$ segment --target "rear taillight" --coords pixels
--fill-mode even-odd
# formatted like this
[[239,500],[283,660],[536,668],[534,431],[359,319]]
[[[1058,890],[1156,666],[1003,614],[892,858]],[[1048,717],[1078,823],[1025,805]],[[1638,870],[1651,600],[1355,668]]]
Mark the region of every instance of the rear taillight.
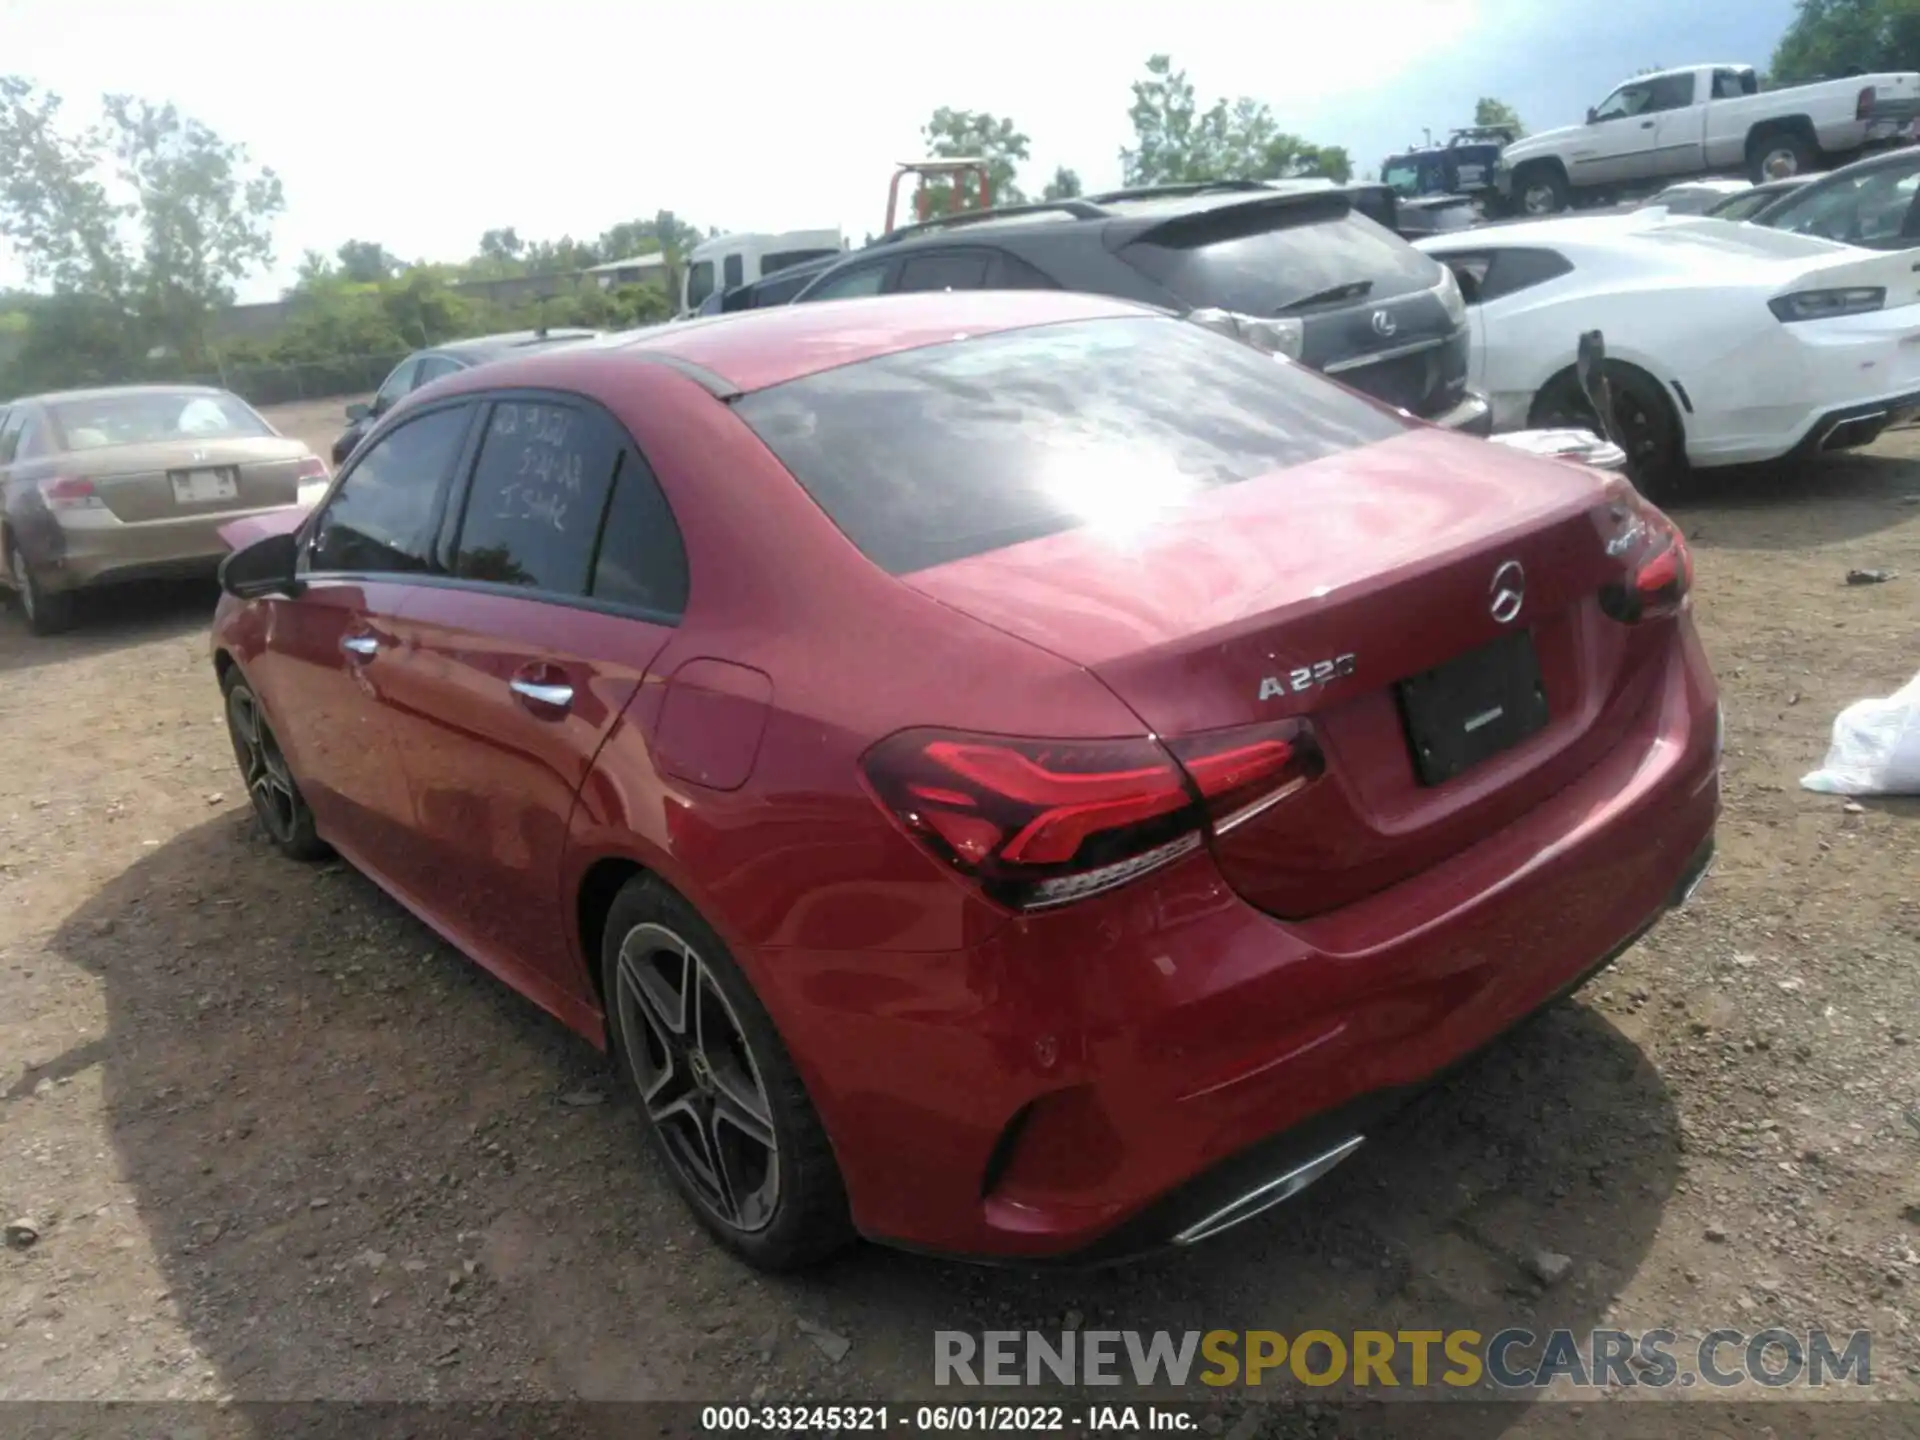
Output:
[[40,481],[38,487],[49,508],[57,510],[70,510],[102,508],[104,503],[98,495],[91,480],[79,477],[62,477]]
[[1207,329],[1242,341],[1266,353],[1297,360],[1304,351],[1304,326],[1302,321],[1288,317],[1261,317],[1210,307],[1191,310],[1185,318]]
[[310,507],[317,503],[323,497],[330,482],[330,475],[324,462],[316,456],[308,456],[301,460],[297,472],[297,500],[299,504]]
[[1686,608],[1693,578],[1693,560],[1683,535],[1670,519],[1631,489],[1622,490],[1606,507],[1607,553],[1624,564],[1625,574],[1601,589],[1600,602],[1604,613],[1619,622],[1630,624],[1671,616]]
[[1876,87],[1868,86],[1862,88],[1858,93],[1856,104],[1856,121],[1866,121],[1871,117],[1876,101]]
[[1843,287],[1788,293],[1769,300],[1769,309],[1784,324],[1877,312],[1884,309],[1887,291],[1882,287]]
[[1323,764],[1303,721],[1188,737],[1166,748],[1150,737],[1107,740],[1031,740],[934,730],[903,731],[873,747],[862,760],[874,796],[912,836],[942,861],[980,885],[989,898],[1013,910],[1031,911],[1065,904],[1126,883],[1199,848],[1206,827],[1224,830],[1284,799],[1320,773]]

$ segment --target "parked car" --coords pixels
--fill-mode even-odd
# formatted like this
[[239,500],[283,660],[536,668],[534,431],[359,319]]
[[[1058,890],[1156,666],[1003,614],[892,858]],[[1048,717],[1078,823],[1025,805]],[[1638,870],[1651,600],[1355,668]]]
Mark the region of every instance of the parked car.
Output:
[[1563,210],[1582,197],[1631,185],[1693,177],[1728,170],[1743,170],[1753,183],[1814,170],[1855,156],[1868,146],[1900,139],[1920,113],[1920,73],[1878,73],[1762,92],[1751,66],[1699,65],[1641,75],[1623,83],[1587,113],[1586,124],[1539,132],[1505,148],[1495,182],[1502,198],[1524,214],[1540,216]]
[[692,320],[590,350],[521,357],[449,379],[387,415],[305,519],[237,527],[211,649],[245,783],[269,837],[300,858],[334,847],[460,948],[617,1059],[669,1173],[702,1223],[754,1264],[818,1259],[855,1233],[930,1251],[1013,1259],[1110,1257],[1211,1236],[1293,1194],[1354,1151],[1395,1104],[1606,964],[1691,891],[1712,854],[1720,743],[1715,689],[1687,608],[1691,563],[1681,534],[1621,478],[1444,432],[1165,313],[1103,296],[1039,291],[919,294]]
[[1706,214],[1729,199],[1751,191],[1754,187],[1748,181],[1729,179],[1703,179],[1666,187],[1646,199],[1634,208],[1660,211],[1669,216],[1688,216]]
[[1920,330],[1920,290],[1907,262],[1820,240],[1711,219],[1647,221],[1630,215],[1578,217],[1499,227],[1420,243],[1459,276],[1474,328],[1474,382],[1489,394],[1496,430],[1593,423],[1574,378],[1567,337],[1604,328],[1615,407],[1636,483],[1655,495],[1671,494],[1692,467],[1722,466],[1866,444],[1920,406],[1920,381],[1911,370],[1909,337]]
[[1786,195],[1818,179],[1817,175],[1809,173],[1781,178],[1746,187],[1731,193],[1708,208],[1705,214],[1712,218],[1733,221],[1747,220]]
[[844,252],[837,252],[794,264],[765,277],[708,296],[700,308],[699,314],[710,315],[790,303],[813,278],[845,258]]
[[1510,128],[1477,126],[1453,130],[1445,144],[1415,147],[1382,161],[1380,180],[1406,199],[1432,195],[1478,195],[1491,191],[1501,151],[1516,138]]
[[236,516],[296,506],[326,481],[326,467],[303,443],[283,436],[240,398],[223,390],[194,386],[132,386],[45,393],[0,404],[0,584],[14,592],[31,631],[44,636],[71,626],[75,594],[82,589],[147,578],[212,575],[227,551],[218,527]]
[[1486,402],[1467,388],[1468,327],[1452,274],[1360,212],[1361,204],[1394,205],[1385,186],[1338,187],[1324,181],[1300,183],[1222,182],[1147,188],[1063,201],[971,211],[898,230],[822,272],[796,298],[795,303],[945,289],[1068,289],[1110,295],[1192,315],[1442,426],[1486,433]]
[[1778,197],[1748,217],[1752,224],[1879,250],[1902,250],[1920,246],[1920,208],[1916,208],[1916,195],[1920,195],[1920,148],[1905,148],[1861,160]]
[[600,332],[588,329],[542,329],[475,337],[417,351],[407,357],[390,372],[370,402],[357,402],[346,407],[347,427],[334,442],[331,454],[335,466],[343,463],[373,424],[405,395],[444,376],[512,354],[596,337]]

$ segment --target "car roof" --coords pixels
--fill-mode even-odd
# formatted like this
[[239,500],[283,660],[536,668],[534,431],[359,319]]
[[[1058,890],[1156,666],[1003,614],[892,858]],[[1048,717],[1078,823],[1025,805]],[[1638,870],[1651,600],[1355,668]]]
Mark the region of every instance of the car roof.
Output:
[[607,336],[579,347],[551,348],[492,365],[466,383],[454,378],[437,383],[457,389],[515,385],[538,386],[582,366],[595,368],[660,360],[694,372],[712,391],[730,397],[889,354],[1016,329],[1094,319],[1162,316],[1162,311],[1109,297],[1073,291],[930,292],[769,307],[696,318]]
[[515,350],[534,348],[569,341],[595,338],[600,332],[588,329],[555,327],[551,329],[508,332],[472,337],[425,348],[415,354],[435,354],[476,361],[488,360]]
[[227,396],[232,393],[216,387],[190,383],[173,384],[155,383],[150,384],[89,387],[19,396],[9,401],[0,401],[0,405],[51,404],[94,400],[124,395],[153,394]]
[[1851,248],[1829,240],[1703,216],[1645,218],[1647,211],[1619,215],[1565,217],[1483,230],[1458,232],[1417,242],[1415,247],[1437,256],[1511,247],[1555,249],[1573,259],[1617,257],[1637,269],[1695,277],[1731,276],[1742,273],[1769,272],[1843,254]]
[[1217,181],[1170,184],[1104,192],[1088,196],[962,212],[896,228],[864,248],[840,257],[842,261],[876,250],[918,243],[948,242],[960,236],[1020,229],[1064,227],[1074,222],[1140,221],[1146,224],[1243,206],[1273,205],[1285,199],[1339,197],[1351,203],[1354,190],[1380,191],[1388,187],[1366,181],[1341,184],[1318,178],[1268,180]]

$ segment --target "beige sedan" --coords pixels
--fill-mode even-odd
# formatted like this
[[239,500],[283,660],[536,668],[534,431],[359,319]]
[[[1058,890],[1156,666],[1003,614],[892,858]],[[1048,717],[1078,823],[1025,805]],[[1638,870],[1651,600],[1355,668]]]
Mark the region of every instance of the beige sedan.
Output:
[[226,551],[217,530],[238,517],[312,502],[327,484],[328,471],[303,443],[281,436],[242,399],[219,389],[185,386],[134,386],[45,394],[0,404],[0,582],[15,590],[31,630],[43,635],[71,624],[76,590],[146,577],[213,575]]

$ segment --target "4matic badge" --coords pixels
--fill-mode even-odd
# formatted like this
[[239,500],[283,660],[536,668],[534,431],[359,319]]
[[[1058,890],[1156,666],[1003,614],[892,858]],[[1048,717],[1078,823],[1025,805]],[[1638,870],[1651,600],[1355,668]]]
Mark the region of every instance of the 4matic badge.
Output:
[[1334,658],[1295,668],[1283,676],[1265,676],[1261,681],[1258,698],[1263,701],[1304,692],[1354,674],[1357,666],[1356,654],[1348,653]]

